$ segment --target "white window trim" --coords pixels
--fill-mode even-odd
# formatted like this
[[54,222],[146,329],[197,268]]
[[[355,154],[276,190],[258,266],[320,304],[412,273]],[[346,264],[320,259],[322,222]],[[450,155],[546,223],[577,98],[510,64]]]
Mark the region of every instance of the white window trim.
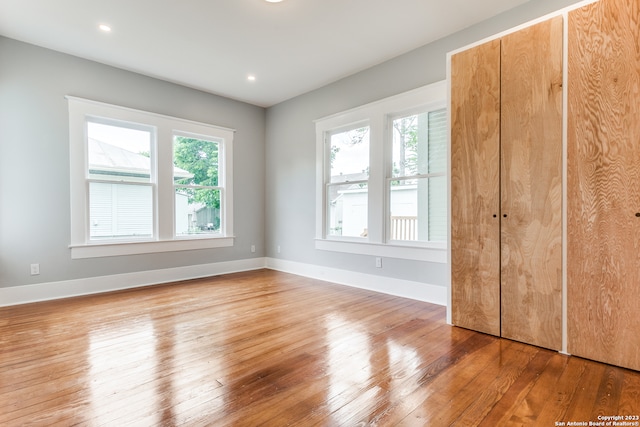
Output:
[[[233,226],[233,183],[232,178],[233,139],[235,130],[217,126],[70,96],[67,96],[69,110],[71,233],[70,246],[72,259],[190,250],[233,246],[234,241]],[[86,119],[93,116],[136,123],[141,123],[154,127],[157,140],[155,144],[157,179],[152,185],[158,189],[154,193],[154,238],[144,240],[89,241],[89,228],[86,160],[88,156],[86,140]],[[223,172],[220,177],[225,196],[224,202],[221,207],[222,225],[221,234],[214,236],[175,236],[174,208],[175,200],[173,181],[173,135],[186,133],[217,137],[224,141],[219,164]]]
[[[323,153],[321,158],[323,159],[323,181],[331,172],[331,167],[330,162],[326,160],[331,157],[331,137],[336,134],[365,127],[369,128],[369,135],[371,135],[371,125],[367,119],[362,121],[351,122],[339,127],[328,130],[323,133]],[[333,239],[342,241],[366,243],[368,238],[356,236],[341,236],[329,235],[328,231],[329,211],[329,206],[325,203],[324,208],[325,221],[323,223],[323,234],[328,241]],[[335,182],[323,182],[323,192],[326,194],[330,185],[361,184],[366,184],[368,194],[370,185],[371,173],[366,179],[358,180],[341,183]],[[368,167],[371,168],[371,163]]]
[[[385,241],[385,234],[388,228],[385,211],[388,210],[387,189],[388,171],[384,170],[389,165],[390,148],[384,140],[389,132],[389,118],[418,108],[432,110],[446,108],[447,90],[447,81],[441,81],[420,88],[333,115],[316,120],[316,234],[315,245],[316,249],[348,253],[443,263],[447,263],[447,242],[423,242]],[[368,223],[368,238],[351,238],[327,235],[326,226],[328,216],[326,205],[325,176],[327,165],[325,137],[334,130],[365,122],[370,125],[370,169],[368,189],[369,200]]]

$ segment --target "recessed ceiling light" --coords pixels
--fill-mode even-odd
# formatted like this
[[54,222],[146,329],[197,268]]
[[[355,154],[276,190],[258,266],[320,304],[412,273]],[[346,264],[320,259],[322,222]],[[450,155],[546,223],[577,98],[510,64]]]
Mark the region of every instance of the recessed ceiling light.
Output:
[[265,0],[268,2],[273,3],[277,3],[283,1],[281,0]]
[[111,27],[105,24],[100,24],[98,27],[101,31],[106,32],[111,32]]
[[248,81],[252,81],[250,82],[256,81],[256,77],[253,75],[249,75],[247,78]]

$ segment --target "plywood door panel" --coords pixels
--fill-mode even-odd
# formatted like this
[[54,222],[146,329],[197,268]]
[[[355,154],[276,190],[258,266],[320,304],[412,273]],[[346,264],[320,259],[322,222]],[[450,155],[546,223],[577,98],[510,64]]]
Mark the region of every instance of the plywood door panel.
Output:
[[501,295],[502,336],[508,338],[558,350],[562,347],[562,141],[563,21],[561,16],[505,36],[502,41],[501,183],[501,278],[502,282]]
[[452,321],[456,325],[495,335],[500,335],[500,296],[499,203],[500,41],[496,40],[451,56],[451,165],[452,279]]
[[640,210],[640,46],[640,3],[636,0],[604,0],[569,13],[568,164],[568,236],[567,245],[568,351],[576,355],[634,369],[640,370],[640,217],[635,216]]

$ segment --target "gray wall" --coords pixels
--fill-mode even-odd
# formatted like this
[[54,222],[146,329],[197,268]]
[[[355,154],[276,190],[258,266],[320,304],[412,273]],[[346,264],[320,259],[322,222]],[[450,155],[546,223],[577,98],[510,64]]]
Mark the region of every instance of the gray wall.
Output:
[[[231,100],[9,39],[0,37],[0,287],[5,287],[226,261],[264,256],[264,184],[265,168],[264,155],[265,109]],[[148,111],[229,127],[237,130],[234,141],[234,157],[235,247],[227,248],[95,259],[72,260],[70,256],[69,157],[67,94]],[[40,263],[40,276],[30,276],[30,263]],[[256,254],[249,251],[252,244],[257,246]]]
[[[545,15],[577,2],[576,0],[532,0],[524,5],[472,27],[327,86],[267,109],[267,166],[266,189],[267,255],[271,257],[415,281],[435,285],[447,286],[449,265],[385,258],[382,269],[376,268],[373,257],[316,250],[314,246],[315,230],[315,129],[314,120],[377,100],[446,79],[446,53]],[[282,253],[276,253],[278,244]]]

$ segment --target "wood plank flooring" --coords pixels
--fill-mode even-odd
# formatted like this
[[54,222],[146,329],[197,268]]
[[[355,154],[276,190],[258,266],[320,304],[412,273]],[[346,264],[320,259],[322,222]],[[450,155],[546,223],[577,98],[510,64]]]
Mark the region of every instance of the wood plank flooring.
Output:
[[0,426],[412,426],[556,426],[571,422],[597,422],[601,416],[640,416],[640,373],[446,325],[444,307],[375,293],[268,270],[261,270],[167,285],[0,309]]

